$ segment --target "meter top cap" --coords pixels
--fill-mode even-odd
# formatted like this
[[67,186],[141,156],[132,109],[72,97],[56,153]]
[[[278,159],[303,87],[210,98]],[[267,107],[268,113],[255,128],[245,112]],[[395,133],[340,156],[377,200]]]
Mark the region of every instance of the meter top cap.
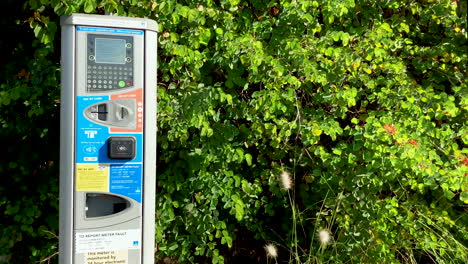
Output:
[[147,30],[151,31],[158,32],[158,27],[157,23],[153,20],[143,18],[123,17],[108,15],[102,15],[80,14],[71,14],[73,15],[61,17],[60,25],[83,25],[103,27],[122,28],[127,28]]

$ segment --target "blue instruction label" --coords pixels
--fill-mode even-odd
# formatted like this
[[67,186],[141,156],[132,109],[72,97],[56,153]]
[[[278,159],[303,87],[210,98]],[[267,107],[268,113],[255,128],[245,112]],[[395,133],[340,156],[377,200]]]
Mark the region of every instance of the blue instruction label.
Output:
[[110,169],[110,192],[117,194],[124,195],[133,199],[137,201],[137,202],[141,202],[141,195],[142,191],[141,188],[142,184],[141,180],[142,166],[141,164],[111,164]]
[[78,26],[77,29],[79,31],[85,31],[101,33],[111,33],[120,34],[139,35],[143,35],[144,33],[144,31],[140,30],[133,30],[125,29],[111,28],[91,27]]

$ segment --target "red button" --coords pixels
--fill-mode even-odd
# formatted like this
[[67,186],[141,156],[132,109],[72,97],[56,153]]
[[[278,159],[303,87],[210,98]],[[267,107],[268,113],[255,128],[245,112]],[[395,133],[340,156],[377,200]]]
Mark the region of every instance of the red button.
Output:
[[126,86],[133,86],[133,81],[129,81],[131,80],[127,81],[126,82]]

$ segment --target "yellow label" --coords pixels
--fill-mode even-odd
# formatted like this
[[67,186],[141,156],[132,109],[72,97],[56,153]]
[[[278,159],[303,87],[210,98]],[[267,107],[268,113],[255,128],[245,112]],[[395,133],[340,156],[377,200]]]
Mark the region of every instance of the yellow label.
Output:
[[76,191],[98,191],[107,192],[109,189],[109,164],[76,164]]
[[92,252],[87,252],[85,256],[85,263],[88,264],[128,264],[128,250],[120,250],[118,251],[114,251]]

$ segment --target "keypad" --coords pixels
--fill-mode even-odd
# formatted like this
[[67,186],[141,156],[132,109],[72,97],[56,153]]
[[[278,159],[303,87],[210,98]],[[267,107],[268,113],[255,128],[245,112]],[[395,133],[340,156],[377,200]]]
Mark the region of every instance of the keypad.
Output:
[[108,90],[119,89],[128,87],[133,86],[133,70],[131,66],[115,66],[87,65],[87,87],[88,91],[103,91]]
[[[87,91],[107,91],[126,88],[133,87],[134,83],[133,60],[133,36],[122,36],[99,34],[88,34],[87,39],[87,55],[86,78],[86,85]],[[96,62],[95,49],[95,42],[96,38],[104,38],[125,40],[125,59],[122,64],[100,63]]]

